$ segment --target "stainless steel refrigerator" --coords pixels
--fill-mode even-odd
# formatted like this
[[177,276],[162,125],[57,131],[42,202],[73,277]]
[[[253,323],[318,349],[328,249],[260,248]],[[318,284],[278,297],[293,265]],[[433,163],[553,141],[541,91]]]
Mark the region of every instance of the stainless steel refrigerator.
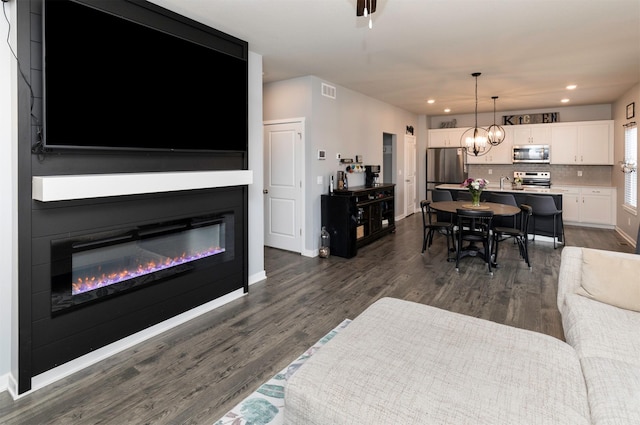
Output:
[[460,184],[468,177],[468,173],[464,150],[460,148],[428,148],[426,155],[426,199],[431,200],[431,193],[439,184]]

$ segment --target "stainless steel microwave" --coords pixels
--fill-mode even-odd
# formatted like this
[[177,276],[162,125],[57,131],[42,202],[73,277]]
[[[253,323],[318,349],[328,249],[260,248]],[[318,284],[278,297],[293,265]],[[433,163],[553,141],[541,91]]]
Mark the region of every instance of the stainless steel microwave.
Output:
[[550,145],[514,145],[512,148],[512,163],[550,163]]

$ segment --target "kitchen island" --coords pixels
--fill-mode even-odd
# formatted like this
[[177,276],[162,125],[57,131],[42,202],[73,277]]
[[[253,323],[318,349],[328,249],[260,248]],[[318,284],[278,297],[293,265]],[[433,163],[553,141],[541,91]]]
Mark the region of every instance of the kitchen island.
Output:
[[[502,189],[497,186],[488,186],[481,194],[481,202],[486,201],[490,193],[512,193],[518,205],[524,203],[527,195],[542,195],[552,197],[558,209],[562,210],[563,195],[564,191],[559,189],[547,188],[532,188],[514,189],[509,185]],[[536,220],[530,220],[528,233],[543,236],[553,237],[553,217],[536,217]],[[468,189],[458,184],[444,184],[436,186],[435,190],[446,190],[450,192],[454,200],[457,200],[459,192],[467,192]],[[563,219],[560,223],[556,223],[557,228],[556,233],[558,237],[558,242],[564,243],[563,236]]]

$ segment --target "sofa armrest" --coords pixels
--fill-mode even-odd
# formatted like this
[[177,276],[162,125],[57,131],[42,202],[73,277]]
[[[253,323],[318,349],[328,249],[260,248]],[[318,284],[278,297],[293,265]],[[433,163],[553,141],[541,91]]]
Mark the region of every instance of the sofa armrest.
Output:
[[563,248],[561,255],[561,262],[558,277],[558,285],[557,306],[562,314],[563,306],[566,295],[575,293],[581,285],[582,275],[582,247],[567,246]]

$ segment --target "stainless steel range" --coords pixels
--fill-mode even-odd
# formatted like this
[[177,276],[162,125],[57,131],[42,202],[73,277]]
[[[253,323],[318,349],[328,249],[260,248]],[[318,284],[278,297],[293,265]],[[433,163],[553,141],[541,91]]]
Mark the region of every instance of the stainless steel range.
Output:
[[514,179],[520,177],[522,180],[522,186],[526,188],[551,188],[551,181],[550,172],[546,171],[529,171],[525,172],[519,171],[514,171]]

